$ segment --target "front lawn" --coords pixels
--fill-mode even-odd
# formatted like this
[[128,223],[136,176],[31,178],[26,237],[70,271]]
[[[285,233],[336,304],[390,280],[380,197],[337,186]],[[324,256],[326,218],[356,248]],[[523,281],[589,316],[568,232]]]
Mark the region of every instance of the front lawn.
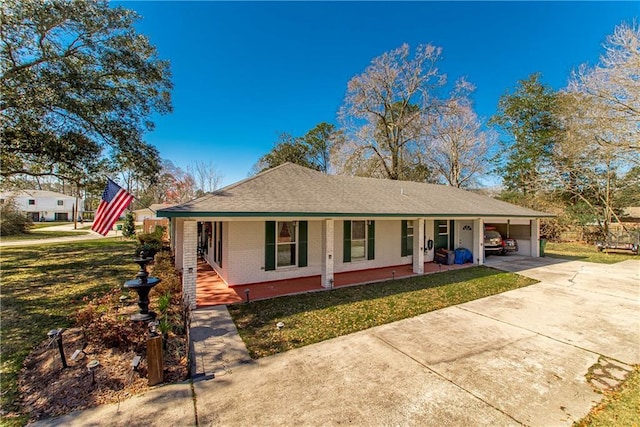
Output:
[[[277,298],[229,306],[229,310],[252,358],[259,358],[381,325],[408,318],[435,310],[533,284],[536,280],[486,267],[475,267],[441,273],[388,281],[381,283],[341,288],[335,290]],[[284,327],[279,331],[275,325],[283,321]]]
[[589,262],[612,264],[630,259],[636,259],[640,260],[640,256],[634,255],[629,251],[603,252],[599,252],[594,245],[589,245],[581,243],[560,243],[548,242],[545,249],[545,255],[553,257],[558,257]]
[[2,309],[0,367],[2,395],[0,401],[3,413],[2,425],[22,425],[27,419],[19,413],[16,400],[18,396],[17,378],[24,359],[35,346],[45,339],[49,330],[62,327],[69,327],[72,322],[70,317],[80,308],[84,306],[83,297],[103,294],[110,289],[122,287],[124,281],[133,278],[138,267],[132,262],[135,242],[116,239],[103,239],[61,244],[47,244],[17,247],[3,247],[0,256],[2,267],[2,280],[0,284],[0,302]]

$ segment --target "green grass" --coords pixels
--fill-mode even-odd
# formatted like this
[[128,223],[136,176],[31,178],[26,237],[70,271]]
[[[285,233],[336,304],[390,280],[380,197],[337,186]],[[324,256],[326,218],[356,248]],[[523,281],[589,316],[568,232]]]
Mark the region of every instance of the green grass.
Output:
[[76,242],[61,244],[45,244],[33,246],[3,247],[0,256],[2,267],[2,280],[0,284],[0,302],[2,311],[0,365],[1,406],[4,413],[1,422],[3,426],[23,425],[27,418],[20,414],[16,402],[18,396],[17,378],[24,359],[35,346],[45,339],[47,331],[59,327],[69,327],[72,323],[71,317],[78,308],[83,306],[83,297],[103,293],[110,289],[122,286],[123,282],[133,277],[138,268],[132,261],[135,243],[118,239],[100,239],[102,240]]
[[[279,298],[229,306],[229,310],[252,358],[259,358],[403,319],[457,304],[529,285],[537,281],[521,276],[484,267],[476,267],[441,273],[389,281],[381,283],[342,288],[334,290]],[[275,325],[281,321],[286,326],[279,332]]]
[[6,242],[25,241],[32,240],[43,240],[52,238],[76,236],[89,234],[88,232],[82,231],[36,231],[17,235],[3,236],[1,241]]
[[630,259],[640,259],[640,256],[634,255],[629,251],[605,252],[598,252],[595,245],[590,245],[579,243],[558,243],[548,242],[545,249],[545,255],[553,257],[558,257],[589,262],[611,264]]
[[640,425],[640,366],[636,366],[625,382],[621,385],[620,389],[606,394],[601,403],[594,407],[588,415],[578,422],[574,423],[574,427],[599,427],[622,426],[636,426]]
[[56,226],[67,225],[72,224],[72,222],[35,222],[37,223],[33,223],[32,229],[38,229]]

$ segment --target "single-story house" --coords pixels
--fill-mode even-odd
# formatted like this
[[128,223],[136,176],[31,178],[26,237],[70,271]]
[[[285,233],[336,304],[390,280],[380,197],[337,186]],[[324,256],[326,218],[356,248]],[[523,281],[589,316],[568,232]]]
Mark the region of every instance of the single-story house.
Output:
[[77,206],[78,215],[82,215],[84,208],[84,202],[82,198],[78,198],[51,191],[41,190],[19,190],[21,191],[4,192],[0,194],[0,203],[6,203],[8,200],[13,199],[17,209],[24,213],[34,222],[43,221],[73,221],[76,211],[76,202]]
[[441,248],[452,249],[463,247],[471,251],[474,264],[484,264],[484,227],[488,224],[501,228],[518,239],[520,254],[539,257],[539,219],[551,215],[517,206],[468,191],[443,185],[324,174],[298,165],[287,163],[188,202],[158,211],[158,216],[170,218],[171,241],[177,268],[182,270],[184,296],[195,306],[197,260],[198,251],[228,285],[244,285],[319,275],[323,287],[332,288],[334,273],[410,264],[415,274],[424,274],[424,262],[433,262],[435,251]]
[[158,210],[166,208],[173,206],[173,204],[161,203],[157,204],[152,204],[148,207],[135,210],[132,211],[134,218],[135,222],[144,222],[145,219],[158,219],[157,212]]

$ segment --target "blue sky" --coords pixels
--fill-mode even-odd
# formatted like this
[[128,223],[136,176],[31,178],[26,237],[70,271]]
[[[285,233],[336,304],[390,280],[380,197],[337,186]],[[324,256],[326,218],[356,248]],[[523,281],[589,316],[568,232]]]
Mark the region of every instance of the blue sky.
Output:
[[463,75],[477,87],[474,99],[478,114],[483,117],[494,115],[499,97],[533,72],[542,72],[544,82],[557,89],[564,87],[572,70],[584,63],[596,64],[606,37],[619,23],[640,18],[640,2],[203,2],[150,2],[118,2],[143,16],[136,26],[157,47],[160,57],[171,62],[174,86],[172,114],[155,117],[156,127],[145,139],[158,148],[162,157],[184,168],[194,160],[213,161],[225,185],[245,178],[256,161],[270,150],[282,131],[300,136],[322,121],[337,124],[337,112],[343,101],[348,80],[365,70],[373,58],[406,42],[413,48],[424,42],[444,48],[440,68],[451,82]]

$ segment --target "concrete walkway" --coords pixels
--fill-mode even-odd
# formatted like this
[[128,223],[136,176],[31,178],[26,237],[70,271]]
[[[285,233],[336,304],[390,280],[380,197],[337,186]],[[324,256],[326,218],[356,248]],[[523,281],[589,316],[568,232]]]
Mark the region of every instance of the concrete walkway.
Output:
[[232,373],[233,368],[240,365],[251,363],[252,360],[230,316],[226,306],[222,305],[194,310],[192,314],[190,333],[191,337],[193,359],[192,374],[194,381],[205,379],[219,378]]
[[[619,383],[640,359],[640,261],[633,260],[611,265],[566,262],[555,259],[524,259],[508,257],[500,267],[518,270],[523,275],[543,279],[538,284],[426,314],[247,363],[241,348],[216,357],[216,351],[227,349],[214,338],[232,339],[233,333],[223,310],[194,312],[193,334],[202,346],[202,361],[196,370],[217,375],[212,379],[160,387],[116,405],[106,405],[39,423],[43,425],[219,425],[223,426],[284,425],[529,425],[533,426],[568,425],[583,417],[603,397],[595,390]],[[232,354],[240,355],[234,365]],[[213,350],[213,358],[203,356]]]
[[80,227],[91,227],[92,222],[84,222],[82,225],[78,223],[78,229],[74,229],[74,225],[73,223],[61,225],[53,225],[49,227],[45,227],[32,231],[32,233],[36,234],[40,231],[68,231],[77,232],[78,236],[54,237],[54,238],[38,239],[10,241],[4,240],[0,238],[0,247],[28,246],[55,243],[65,243],[84,240],[97,240],[109,237],[114,237],[121,236],[121,232],[110,230],[106,237],[99,234],[88,229],[80,229]]

